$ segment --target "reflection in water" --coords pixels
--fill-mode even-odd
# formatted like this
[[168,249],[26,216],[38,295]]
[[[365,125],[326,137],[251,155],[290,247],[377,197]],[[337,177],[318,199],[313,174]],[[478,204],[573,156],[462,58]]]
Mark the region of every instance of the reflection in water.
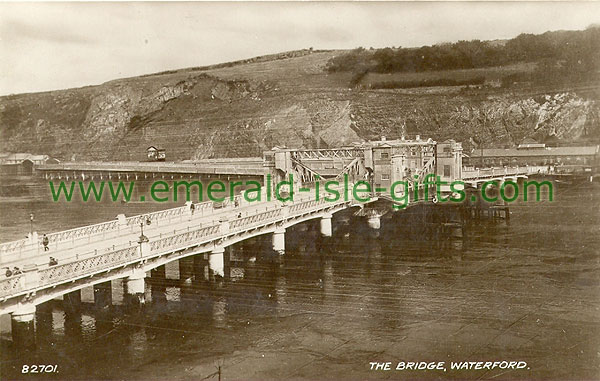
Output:
[[[598,312],[600,225],[598,215],[588,206],[598,202],[589,194],[596,189],[571,192],[557,203],[533,203],[513,205],[511,221],[475,221],[459,231],[452,221],[435,222],[423,211],[402,211],[383,216],[379,235],[374,234],[364,219],[353,218],[351,212],[340,212],[334,218],[334,237],[321,239],[317,220],[287,229],[285,255],[281,257],[270,249],[270,236],[266,235],[237,244],[229,251],[231,280],[214,283],[206,281],[206,262],[202,256],[188,260],[183,268],[174,262],[152,271],[147,281],[147,304],[142,312],[128,312],[122,305],[123,281],[112,281],[113,306],[106,310],[96,310],[90,290],[83,290],[81,311],[65,314],[62,300],[54,300],[39,307],[36,316],[36,352],[24,354],[17,351],[10,343],[10,322],[2,318],[3,374],[15,374],[26,361],[59,365],[63,378],[202,378],[214,372],[214,363],[223,360],[231,378],[301,377],[316,378],[341,376],[351,370],[361,372],[362,366],[381,354],[381,359],[421,359],[430,361],[519,358],[535,365],[529,373],[518,374],[520,378],[544,377],[548,368],[556,374],[591,378],[593,372],[585,364],[594,363],[599,339]],[[284,364],[309,363],[317,358],[324,359],[314,371]],[[372,378],[374,374],[356,373],[359,378]],[[259,354],[272,359],[257,362]],[[263,373],[253,373],[260,365]]]

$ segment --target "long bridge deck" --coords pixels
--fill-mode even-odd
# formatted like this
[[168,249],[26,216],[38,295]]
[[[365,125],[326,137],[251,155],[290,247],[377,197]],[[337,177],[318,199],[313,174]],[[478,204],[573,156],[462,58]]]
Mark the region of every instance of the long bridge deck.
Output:
[[262,158],[245,158],[239,159],[232,158],[228,159],[208,159],[196,161],[169,162],[68,162],[57,164],[45,164],[36,166],[36,170],[48,177],[79,177],[83,174],[88,177],[103,174],[107,177],[111,174],[117,175],[122,174],[140,175],[155,174],[209,174],[262,176],[264,171]]
[[[120,277],[130,276],[132,272],[146,272],[165,263],[187,256],[216,250],[222,262],[222,248],[251,237],[268,233],[280,234],[273,248],[281,250],[282,235],[287,227],[314,218],[328,219],[330,227],[331,214],[357,204],[351,200],[342,199],[335,202],[314,199],[311,195],[298,196],[293,202],[268,201],[243,204],[238,195],[238,207],[233,200],[222,208],[214,209],[212,202],[194,204],[194,210],[187,206],[127,218],[121,217],[116,220],[55,233],[49,234],[49,251],[45,251],[40,240],[23,240],[0,244],[0,266],[20,266],[24,272],[0,279],[0,313],[10,313],[25,307],[31,309],[37,304],[80,288]],[[50,255],[58,260],[58,265],[49,265]],[[222,270],[222,264],[217,264],[217,272]]]
[[[143,299],[145,273],[167,263],[202,253],[208,258],[209,275],[224,276],[224,248],[259,235],[272,234],[273,251],[282,253],[285,249],[285,229],[311,219],[320,219],[322,236],[332,236],[331,214],[344,209],[375,201],[378,197],[371,197],[367,202],[344,196],[332,201],[323,197],[316,199],[313,192],[295,194],[293,202],[268,201],[249,203],[239,197],[217,209],[212,202],[199,203],[127,218],[123,214],[111,221],[49,234],[47,251],[41,238],[34,235],[28,239],[0,244],[0,267],[20,268],[18,273],[0,278],[0,313],[12,313],[13,322],[31,324],[37,305],[59,296],[69,296],[85,287],[100,285],[124,277],[130,297]],[[150,179],[168,176],[172,178],[214,175],[258,177],[275,183],[294,175],[294,185],[308,189],[321,180],[347,178],[351,189],[356,181],[369,181],[375,194],[393,181],[408,180],[408,191],[425,191],[423,181],[431,174],[442,173],[444,181],[460,181],[476,187],[487,181],[524,178],[531,172],[527,167],[513,168],[462,169],[461,147],[453,142],[445,143],[449,151],[429,140],[425,141],[418,139],[414,141],[381,141],[365,147],[318,150],[275,149],[266,153],[263,158],[219,159],[175,163],[157,162],[86,162],[41,165],[35,169],[45,177],[69,180],[120,179]],[[365,213],[372,228],[379,228],[379,216],[374,208]],[[408,203],[427,203],[435,200],[407,197]],[[344,187],[338,187],[337,191],[345,196]],[[50,256],[58,261],[51,263]],[[410,168],[416,171],[410,176]]]

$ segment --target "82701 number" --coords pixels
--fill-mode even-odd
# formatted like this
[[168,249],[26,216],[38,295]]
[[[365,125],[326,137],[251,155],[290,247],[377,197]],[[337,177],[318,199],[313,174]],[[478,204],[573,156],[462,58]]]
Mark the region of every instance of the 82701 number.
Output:
[[32,373],[53,373],[57,372],[58,365],[23,365],[21,373],[23,374]]

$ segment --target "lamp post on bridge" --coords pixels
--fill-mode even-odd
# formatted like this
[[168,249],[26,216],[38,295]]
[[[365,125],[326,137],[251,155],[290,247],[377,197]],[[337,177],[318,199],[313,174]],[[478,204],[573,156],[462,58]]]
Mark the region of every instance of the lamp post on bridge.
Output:
[[[142,265],[140,262],[139,266],[135,266],[125,281],[126,305],[129,307],[139,308],[145,304],[145,273]],[[145,215],[145,221],[140,222],[140,235],[138,241],[141,259],[143,256],[143,248],[149,241],[148,237],[145,236],[143,230],[144,224],[149,225],[151,224],[151,220]]]
[[33,237],[33,230],[34,214],[32,213],[30,213],[30,238]]
[[[149,241],[148,237],[145,236],[143,231],[144,223],[145,222],[140,222],[140,235],[138,241],[139,246],[140,244],[140,257],[144,256],[143,255],[142,250],[143,244],[149,242]],[[148,218],[146,218],[145,224],[148,225],[152,224],[151,223],[151,220]]]

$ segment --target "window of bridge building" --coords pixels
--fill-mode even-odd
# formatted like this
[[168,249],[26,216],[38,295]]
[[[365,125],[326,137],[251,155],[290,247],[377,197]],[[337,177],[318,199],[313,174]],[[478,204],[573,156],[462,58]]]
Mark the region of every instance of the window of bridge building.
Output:
[[451,151],[451,147],[444,147],[443,150],[444,153],[450,153]]
[[388,174],[381,174],[381,180],[388,180],[390,179],[390,175]]
[[444,165],[443,169],[443,173],[444,177],[450,177],[451,175],[451,170],[450,165]]
[[381,152],[380,157],[382,159],[388,159],[389,157],[389,153],[387,152]]

